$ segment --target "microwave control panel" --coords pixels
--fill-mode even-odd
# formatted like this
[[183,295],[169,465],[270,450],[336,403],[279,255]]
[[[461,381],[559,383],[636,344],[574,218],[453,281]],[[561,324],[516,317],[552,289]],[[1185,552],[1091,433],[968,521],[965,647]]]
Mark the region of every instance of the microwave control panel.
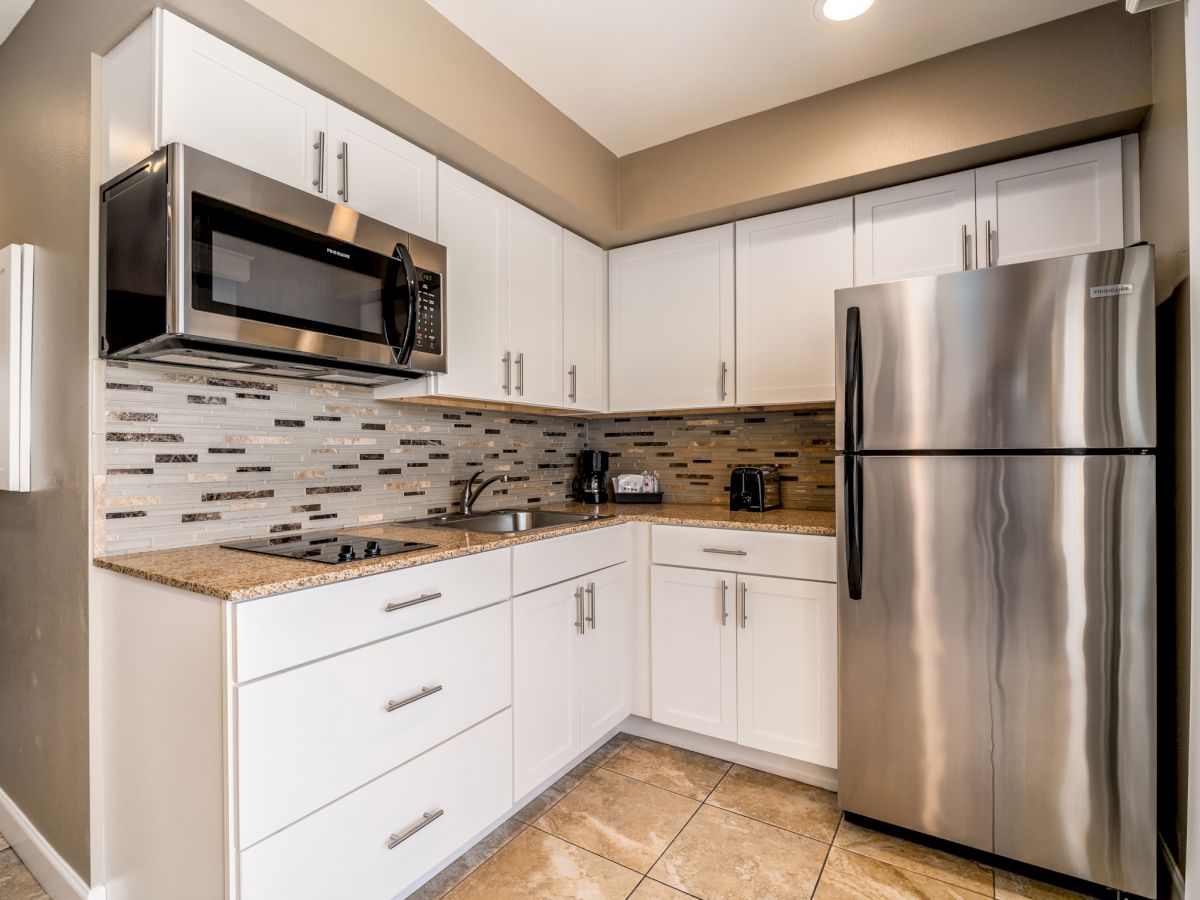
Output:
[[420,271],[418,278],[418,292],[416,314],[416,332],[414,350],[439,356],[443,355],[443,317],[442,294],[442,275],[432,272]]

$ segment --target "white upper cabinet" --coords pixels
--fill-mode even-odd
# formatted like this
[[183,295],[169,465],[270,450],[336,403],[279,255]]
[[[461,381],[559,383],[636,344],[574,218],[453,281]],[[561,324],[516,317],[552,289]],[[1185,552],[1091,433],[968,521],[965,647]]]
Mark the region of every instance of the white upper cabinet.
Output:
[[509,269],[510,199],[445,164],[438,164],[439,189],[438,241],[447,247],[447,374],[436,376],[436,391],[443,394],[497,401],[512,399],[511,356],[508,352],[509,315]]
[[569,409],[604,411],[607,407],[607,257],[602,249],[569,232],[564,232],[563,267],[563,338],[566,385],[565,406]]
[[373,122],[339,105],[330,103],[324,152],[326,171],[324,183],[326,197],[346,204],[368,216],[388,223],[423,238],[434,241],[437,236],[437,163],[434,156]]
[[859,195],[854,198],[855,284],[864,285],[918,276],[941,274],[975,267],[975,172],[966,171]]
[[621,248],[609,252],[610,370],[610,408],[624,412],[713,407],[733,405],[735,396],[734,345],[734,225],[728,224]]
[[1122,172],[1122,138],[1113,139],[1010,161],[976,170],[977,210],[976,216],[980,245],[978,264],[982,267],[1121,248],[1125,245]]
[[178,141],[303,190],[315,190],[318,177],[319,137],[326,127],[327,99],[269,66],[174,15],[161,13],[161,132],[155,146]]
[[509,333],[508,348],[513,354],[513,400],[544,406],[561,406],[564,400],[563,343],[563,227],[509,200],[510,217],[509,272]]
[[739,405],[827,401],[834,400],[834,290],[853,285],[853,201],[849,198],[736,222],[737,296],[737,401]]

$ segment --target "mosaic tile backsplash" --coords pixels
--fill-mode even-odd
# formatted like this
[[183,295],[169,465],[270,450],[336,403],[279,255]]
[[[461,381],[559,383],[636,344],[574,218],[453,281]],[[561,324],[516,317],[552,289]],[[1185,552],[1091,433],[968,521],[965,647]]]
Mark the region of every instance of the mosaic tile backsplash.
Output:
[[729,467],[746,462],[781,464],[785,505],[832,510],[832,408],[785,412],[583,420],[549,415],[457,409],[375,401],[369,388],[277,380],[219,372],[111,361],[106,365],[102,431],[103,463],[95,485],[98,514],[95,552],[112,554],[412,518],[456,509],[463,481],[478,470],[509,473],[511,481],[494,485],[480,507],[550,503],[567,499],[579,452],[587,445],[612,452],[613,473],[658,470],[670,502],[725,503]]

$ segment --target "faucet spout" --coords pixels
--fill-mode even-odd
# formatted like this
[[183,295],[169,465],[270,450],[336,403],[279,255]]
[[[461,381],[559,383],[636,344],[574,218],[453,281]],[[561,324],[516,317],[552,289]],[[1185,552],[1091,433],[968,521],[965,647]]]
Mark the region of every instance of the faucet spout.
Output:
[[487,487],[496,482],[508,482],[511,477],[507,474],[502,474],[491,476],[475,487],[475,482],[483,473],[482,468],[473,474],[464,486],[461,499],[461,509],[464,514],[468,514],[472,511],[472,507]]

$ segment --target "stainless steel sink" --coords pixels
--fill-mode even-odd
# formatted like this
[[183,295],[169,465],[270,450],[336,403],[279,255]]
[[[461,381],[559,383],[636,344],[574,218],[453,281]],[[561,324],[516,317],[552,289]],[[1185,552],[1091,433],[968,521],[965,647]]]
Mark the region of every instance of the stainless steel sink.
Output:
[[505,509],[474,512],[469,514],[455,513],[401,523],[408,526],[425,527],[437,527],[491,534],[508,535],[571,524],[608,518],[609,516],[534,509]]

